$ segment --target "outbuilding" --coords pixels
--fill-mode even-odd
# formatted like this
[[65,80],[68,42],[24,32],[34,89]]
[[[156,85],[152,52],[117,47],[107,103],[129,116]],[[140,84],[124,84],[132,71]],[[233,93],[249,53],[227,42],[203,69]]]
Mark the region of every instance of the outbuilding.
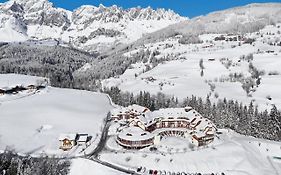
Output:
[[87,134],[78,134],[77,143],[79,146],[86,146],[89,138],[89,135]]

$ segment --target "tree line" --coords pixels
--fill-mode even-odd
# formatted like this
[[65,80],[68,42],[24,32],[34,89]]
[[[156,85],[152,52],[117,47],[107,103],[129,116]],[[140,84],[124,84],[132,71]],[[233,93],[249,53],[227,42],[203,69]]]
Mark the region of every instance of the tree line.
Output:
[[47,157],[43,157],[37,158],[29,156],[20,156],[16,154],[11,150],[6,150],[4,153],[0,154],[0,174],[3,175],[66,175],[69,173],[70,161],[68,160],[51,158]]

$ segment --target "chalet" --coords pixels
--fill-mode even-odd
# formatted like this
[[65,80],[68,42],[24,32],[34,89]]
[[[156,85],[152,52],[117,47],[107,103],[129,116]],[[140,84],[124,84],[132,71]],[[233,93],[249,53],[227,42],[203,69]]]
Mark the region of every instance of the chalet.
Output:
[[76,144],[77,136],[77,134],[75,133],[73,134],[62,134],[59,136],[59,140],[61,144],[60,145],[60,149],[64,150],[65,151],[72,149]]

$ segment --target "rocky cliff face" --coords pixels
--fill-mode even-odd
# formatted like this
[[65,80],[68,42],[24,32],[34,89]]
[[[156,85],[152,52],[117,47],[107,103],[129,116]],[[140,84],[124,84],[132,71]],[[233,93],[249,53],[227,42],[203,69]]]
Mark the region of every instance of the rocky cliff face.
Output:
[[71,45],[76,48],[88,51],[101,51],[114,46],[131,42],[136,40],[146,34],[187,19],[182,17],[170,10],[146,8],[136,8],[124,9],[115,5],[108,7],[101,5],[97,7],[93,6],[82,6],[72,12],[59,8],[55,8],[52,3],[47,0],[11,0],[0,5],[0,31],[11,34],[0,37],[0,41],[16,41],[23,40],[34,39],[38,40],[47,39],[58,39]]

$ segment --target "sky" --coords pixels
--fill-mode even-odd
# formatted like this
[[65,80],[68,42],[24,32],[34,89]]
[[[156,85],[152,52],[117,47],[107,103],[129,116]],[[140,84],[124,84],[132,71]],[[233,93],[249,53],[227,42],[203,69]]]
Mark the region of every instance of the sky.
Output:
[[[252,3],[273,2],[281,2],[281,0],[224,0],[48,0],[53,2],[55,6],[67,9],[72,11],[72,10],[77,8],[82,5],[91,5],[98,6],[100,3],[106,6],[117,5],[126,8],[134,7],[138,6],[145,7],[150,6],[155,9],[156,8],[160,8],[171,9],[182,16],[186,16],[191,18],[194,17],[207,14],[214,11],[221,10],[233,7],[240,6]],[[4,2],[8,0],[0,0],[0,2]]]

